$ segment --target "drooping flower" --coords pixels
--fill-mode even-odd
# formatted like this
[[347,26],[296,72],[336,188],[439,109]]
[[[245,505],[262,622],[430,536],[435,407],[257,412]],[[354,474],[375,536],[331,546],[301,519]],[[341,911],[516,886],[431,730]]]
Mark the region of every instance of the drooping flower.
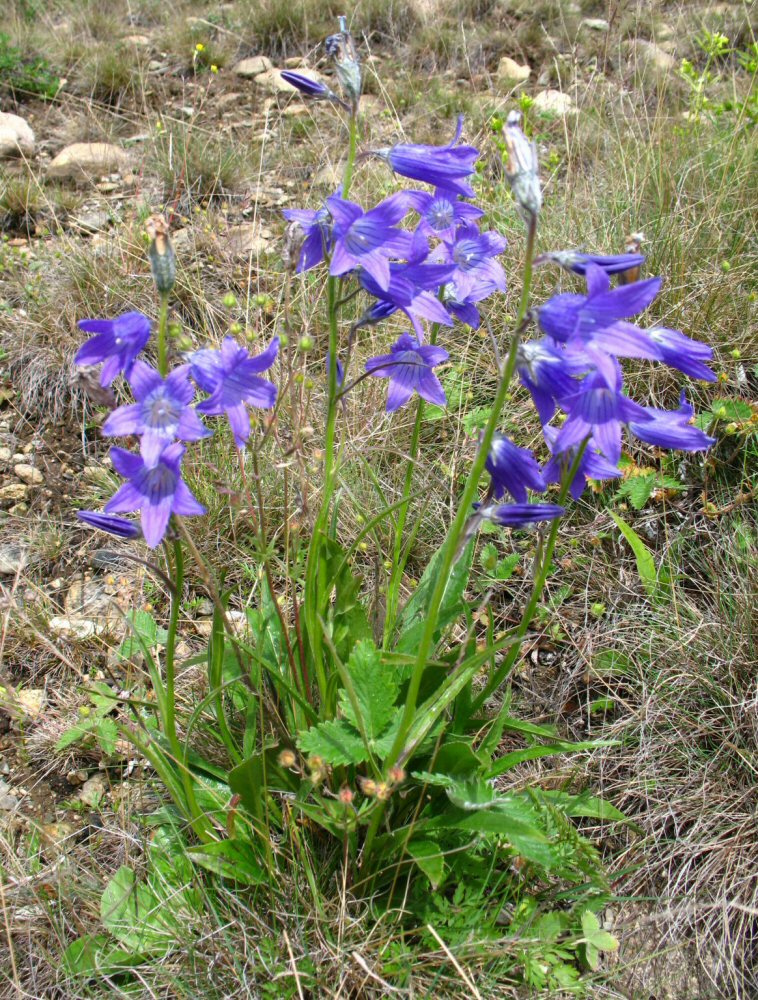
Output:
[[446,397],[442,386],[432,368],[446,361],[449,356],[447,351],[437,345],[420,345],[418,340],[406,333],[401,335],[391,349],[391,354],[371,358],[366,363],[366,371],[373,376],[388,378],[390,382],[386,410],[390,413],[408,402],[415,391],[428,402],[441,406],[446,406]]
[[203,425],[191,403],[196,392],[189,379],[189,365],[183,365],[173,370],[164,381],[156,370],[144,362],[137,360],[132,367],[128,379],[137,403],[120,407],[111,413],[103,425],[102,433],[106,436],[142,435],[141,452],[147,464],[153,464],[164,447],[176,438],[185,441],[196,441],[213,434]]
[[323,82],[314,80],[304,74],[292,71],[286,70],[278,72],[281,78],[295,88],[306,97],[315,100],[327,100],[340,102],[336,94],[327,86]]
[[404,192],[398,192],[365,213],[360,206],[337,195],[333,195],[325,202],[334,221],[333,237],[334,245],[330,265],[330,274],[337,276],[344,274],[359,266],[372,276],[382,290],[387,290],[390,282],[389,258],[403,259],[407,257],[412,248],[412,236],[395,226],[405,215],[408,207]]
[[452,268],[446,265],[421,264],[413,265],[390,263],[390,280],[387,288],[383,290],[373,276],[361,269],[359,273],[359,280],[364,289],[380,300],[378,309],[373,308],[359,322],[358,326],[372,324],[400,309],[407,315],[413,324],[417,338],[421,341],[423,334],[419,318],[448,326],[453,325],[453,321],[442,303],[429,289],[436,287],[450,275]]
[[644,421],[630,420],[629,427],[634,435],[647,443],[661,448],[688,451],[706,450],[714,444],[716,439],[709,436],[703,431],[691,423],[695,409],[688,403],[684,390],[680,397],[680,406],[676,411],[671,411],[649,407],[643,408],[648,418]]
[[226,337],[219,351],[207,349],[196,352],[189,357],[192,376],[200,387],[212,395],[197,405],[197,411],[210,415],[226,414],[233,432],[237,447],[243,448],[249,437],[250,425],[246,404],[265,409],[273,407],[277,397],[277,387],[259,374],[272,366],[278,353],[279,338],[275,337],[267,349],[259,355],[251,356],[245,348],[239,346],[232,337]]
[[532,453],[527,449],[518,447],[504,435],[496,433],[493,437],[485,466],[491,477],[495,499],[502,499],[506,492],[510,493],[517,502],[523,504],[527,503],[527,488],[543,492],[546,488],[546,482]]
[[465,291],[461,291],[456,281],[452,280],[445,284],[442,291],[442,300],[447,310],[464,323],[476,330],[481,324],[481,316],[475,304],[490,296],[499,289],[489,280],[466,282],[467,287]]
[[172,514],[180,516],[194,516],[204,514],[206,510],[195,498],[181,477],[181,461],[186,449],[181,443],[175,442],[164,449],[155,464],[149,466],[142,456],[117,447],[109,449],[114,469],[127,480],[105,506],[106,514],[140,511],[142,531],[148,545],[154,549],[164,538]]
[[137,523],[121,518],[102,513],[92,511],[80,510],[76,512],[77,518],[89,526],[106,532],[122,539],[132,539],[141,537],[142,531]]
[[542,504],[518,503],[520,504],[498,505],[480,507],[477,513],[480,518],[484,518],[502,526],[513,527],[523,527],[537,522],[554,520],[562,516],[565,512],[565,508],[554,504]]
[[[584,491],[587,479],[602,480],[619,478],[622,474],[618,467],[606,459],[597,449],[595,442],[590,439],[583,453],[569,488],[573,499],[577,501]],[[552,427],[544,427],[543,432],[552,456],[543,469],[543,474],[547,483],[560,483],[565,473],[571,468],[576,456],[576,448],[570,448],[559,454],[556,450],[556,442],[559,431]]]
[[317,265],[323,261],[330,247],[331,241],[331,218],[327,209],[323,207],[318,210],[296,209],[283,210],[284,217],[294,225],[297,226],[300,244],[299,256],[296,269],[298,273],[305,271]]
[[622,424],[631,422],[642,423],[652,420],[645,408],[623,395],[621,371],[616,361],[616,374],[613,386],[609,386],[601,372],[591,372],[582,380],[576,393],[563,400],[563,405],[568,411],[568,418],[559,431],[555,443],[555,451],[560,453],[578,445],[591,435],[607,459],[616,465],[621,457]]
[[456,133],[450,143],[442,146],[400,143],[392,147],[376,151],[375,155],[379,156],[388,162],[393,171],[405,177],[427,183],[435,187],[443,187],[466,198],[474,198],[475,190],[463,179],[474,173],[475,163],[479,156],[479,152],[474,146],[456,145],[461,135],[463,127],[463,115],[458,118]]
[[661,360],[662,354],[659,347],[647,332],[625,321],[648,307],[657,295],[661,284],[661,278],[653,278],[623,286],[610,290],[609,277],[602,268],[590,263],[586,265],[587,295],[567,293],[554,296],[537,309],[538,322],[544,332],[558,341],[583,349],[610,383],[614,380],[614,357]]
[[713,350],[709,345],[691,339],[678,330],[659,327],[654,327],[647,330],[649,336],[659,348],[662,360],[668,365],[694,378],[710,382],[716,381],[717,377],[704,363],[712,358]]
[[601,255],[589,254],[576,250],[546,252],[535,259],[534,264],[538,266],[544,263],[551,262],[568,271],[584,276],[589,263],[599,267],[607,274],[615,274],[626,271],[634,267],[639,267],[645,260],[645,256],[637,253],[628,253],[616,255]]
[[[336,361],[336,383],[338,387],[341,387],[344,381],[344,366],[341,360],[337,356]],[[327,351],[325,364],[326,368],[327,379],[328,379],[330,370],[331,356],[329,351]]]
[[405,191],[410,206],[420,215],[419,229],[424,235],[437,237],[452,242],[458,226],[472,224],[485,213],[483,209],[459,199],[457,192],[438,186],[433,193],[421,191]]
[[588,365],[576,354],[571,354],[555,345],[548,337],[535,341],[528,341],[520,343],[517,350],[517,364],[520,380],[530,393],[537,409],[541,422],[544,426],[554,415],[557,403],[576,392],[578,385],[575,376],[587,370]]
[[78,326],[82,331],[96,334],[81,346],[75,355],[74,362],[79,365],[92,365],[104,362],[99,383],[104,387],[111,385],[118,373],[122,371],[128,374],[137,356],[144,348],[150,337],[150,320],[140,312],[132,311],[123,314],[112,320],[104,319],[88,319],[79,321]]

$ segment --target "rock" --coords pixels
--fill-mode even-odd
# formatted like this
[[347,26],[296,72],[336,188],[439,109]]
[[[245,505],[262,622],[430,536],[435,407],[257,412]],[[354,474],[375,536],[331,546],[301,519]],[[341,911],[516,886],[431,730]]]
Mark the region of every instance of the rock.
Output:
[[230,227],[221,238],[228,252],[234,257],[247,257],[251,254],[255,256],[268,250],[269,246],[265,235],[267,231],[262,229],[258,224],[250,223]]
[[49,164],[47,176],[52,179],[93,180],[98,180],[109,174],[127,172],[129,165],[129,157],[122,148],[108,143],[76,143],[64,148]]
[[0,462],[7,463],[11,461],[12,453],[11,449],[7,447],[0,447]]
[[236,75],[247,78],[252,78],[264,73],[271,71],[274,67],[271,61],[267,56],[259,55],[244,59],[239,62],[233,67],[233,71]]
[[641,82],[650,81],[662,82],[670,73],[676,70],[678,64],[675,57],[653,42],[642,39],[634,39],[627,44],[627,52],[636,76]]
[[63,638],[82,641],[90,638],[96,634],[96,626],[95,622],[77,618],[71,618],[60,616],[56,616],[51,618],[48,624],[50,629],[54,634]]
[[[93,211],[82,213],[71,220],[71,227],[85,234],[94,234],[108,228],[110,221],[110,212],[103,210],[93,210]],[[105,188],[114,189],[118,186],[112,182],[107,182],[104,184],[97,185],[99,190],[103,190]]]
[[290,57],[285,59],[285,67],[288,69],[296,69],[305,66],[305,62],[303,58],[298,56]]
[[0,501],[4,501],[17,502],[25,499],[28,487],[22,483],[12,483],[0,488]]
[[[290,84],[282,78],[279,70],[272,69],[266,72],[258,74],[254,77],[255,84],[270,93],[275,94],[299,94],[298,89]],[[315,82],[321,82],[321,76],[313,70],[303,68],[298,71],[301,75]]]
[[600,18],[584,18],[580,23],[580,28],[587,28],[588,30],[602,32],[608,32],[610,26],[607,20]]
[[557,90],[549,89],[539,93],[534,100],[534,109],[539,112],[552,115],[556,117],[564,117],[568,115],[577,113],[577,109],[572,99],[569,95]]
[[73,769],[67,773],[66,778],[69,784],[76,786],[81,786],[88,778],[89,772],[83,768],[78,769]]
[[14,466],[14,474],[23,482],[32,486],[38,486],[44,484],[44,477],[41,471],[32,465],[25,463],[19,463]]
[[521,65],[509,57],[503,57],[498,64],[497,73],[497,78],[498,82],[508,87],[512,87],[525,83],[528,79],[531,73],[531,68],[527,65]]
[[28,555],[26,547],[18,543],[11,542],[4,545],[0,546],[0,575],[16,575],[23,571],[28,561]]
[[151,43],[149,36],[142,34],[133,34],[124,37],[122,42],[137,47],[148,47]]
[[14,114],[4,112],[0,112],[0,159],[19,156],[30,157],[34,155],[36,145],[34,132],[24,118]]
[[2,779],[0,779],[0,811],[11,811],[15,809],[18,804],[18,798],[13,792],[10,785]]
[[111,576],[104,577],[98,576],[93,578],[77,579],[70,586],[64,600],[65,619],[69,624],[69,629],[85,638],[93,634],[105,634],[120,636],[126,631],[126,615],[134,603],[136,594],[141,582],[122,576]]
[[97,808],[102,802],[106,794],[106,785],[104,776],[101,774],[95,774],[84,782],[79,792],[77,797],[92,808]]
[[46,704],[46,693],[44,689],[38,688],[29,688],[16,691],[16,700],[26,716],[33,719],[38,717],[41,713]]

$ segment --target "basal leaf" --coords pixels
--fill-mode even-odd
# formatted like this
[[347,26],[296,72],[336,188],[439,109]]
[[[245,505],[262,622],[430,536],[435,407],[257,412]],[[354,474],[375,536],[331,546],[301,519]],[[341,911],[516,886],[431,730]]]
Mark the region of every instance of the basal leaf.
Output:
[[444,856],[438,844],[431,840],[415,839],[406,844],[406,849],[417,865],[430,881],[432,889],[436,890],[444,880],[446,872],[446,866]]
[[[427,566],[416,590],[404,608],[399,619],[399,635],[395,650],[402,653],[415,653],[426,625],[426,615],[432,593],[439,577],[444,551],[444,546],[436,552]],[[474,545],[473,539],[465,548],[454,565],[449,577],[437,619],[439,633],[464,611],[463,595],[468,582],[473,559]]]
[[608,512],[631,547],[635,557],[639,576],[643,586],[652,599],[660,595],[659,581],[654,559],[652,554],[640,537],[621,517],[612,510]]
[[368,759],[369,754],[361,737],[348,722],[338,720],[330,720],[321,723],[298,736],[298,745],[303,752],[320,757],[327,763],[333,765],[344,765],[361,763]]

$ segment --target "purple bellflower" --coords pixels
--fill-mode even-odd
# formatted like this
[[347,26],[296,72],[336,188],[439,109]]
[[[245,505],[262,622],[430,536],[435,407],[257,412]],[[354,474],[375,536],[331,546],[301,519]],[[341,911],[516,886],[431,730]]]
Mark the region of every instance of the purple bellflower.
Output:
[[237,447],[242,448],[248,440],[250,432],[250,422],[246,404],[265,409],[273,407],[277,397],[277,388],[273,383],[260,377],[260,373],[272,366],[278,353],[279,339],[275,337],[267,349],[259,355],[251,357],[245,348],[239,346],[232,337],[226,337],[219,351],[201,350],[190,356],[191,373],[197,384],[212,395],[197,406],[197,411],[210,415],[227,414]]
[[427,236],[437,237],[450,242],[454,241],[456,228],[461,225],[468,226],[485,214],[479,207],[460,200],[456,192],[439,186],[433,193],[421,191],[405,191],[409,205],[421,216],[418,230]]
[[404,192],[398,192],[365,213],[360,206],[337,195],[333,195],[325,202],[334,221],[334,247],[330,264],[330,274],[336,276],[342,275],[360,265],[373,277],[381,289],[388,290],[390,282],[389,258],[407,258],[412,246],[412,236],[395,226],[407,213],[408,207]]
[[536,258],[534,262],[535,266],[550,262],[554,263],[565,270],[584,276],[589,263],[599,267],[608,275],[626,271],[634,267],[640,267],[645,260],[644,254],[628,253],[613,256],[588,254],[575,250],[566,250],[545,253]]
[[331,220],[328,210],[322,207],[318,210],[296,209],[283,210],[283,214],[286,219],[297,226],[302,236],[302,243],[296,269],[298,273],[305,271],[321,263],[329,249],[331,241]]
[[205,509],[195,498],[181,477],[181,461],[186,448],[180,443],[176,442],[165,448],[154,465],[148,465],[141,456],[116,447],[110,449],[110,456],[117,473],[128,479],[105,506],[106,514],[141,511],[142,532],[148,545],[153,549],[163,540],[172,514],[182,516],[204,515]]
[[435,345],[420,345],[417,339],[404,332],[391,348],[391,354],[371,358],[366,363],[366,371],[372,376],[389,378],[390,382],[386,410],[392,412],[409,401],[415,391],[428,402],[444,407],[447,401],[443,388],[432,368],[446,361],[449,356],[447,351]]
[[716,381],[717,377],[704,363],[713,357],[713,349],[707,344],[690,339],[680,331],[661,327],[654,327],[647,330],[649,336],[659,348],[662,360],[668,365],[694,378],[710,382]]
[[376,305],[392,305],[392,310],[369,311],[370,315],[364,317],[359,325],[371,324],[399,309],[407,315],[413,324],[419,342],[424,337],[419,318],[451,327],[453,322],[444,306],[429,289],[438,287],[451,273],[451,266],[425,264],[411,265],[391,263],[389,286],[384,290],[367,271],[360,270],[359,279],[363,288],[381,301]]
[[584,439],[591,435],[607,459],[616,465],[621,457],[622,424],[633,421],[643,423],[652,419],[645,408],[623,395],[621,370],[616,361],[616,376],[613,387],[609,386],[601,372],[592,372],[582,380],[576,393],[562,401],[568,411],[569,417],[559,431],[555,443],[555,452],[561,453],[581,444]]
[[112,412],[103,425],[102,432],[105,436],[141,435],[141,452],[146,464],[151,465],[155,463],[164,447],[176,438],[185,441],[196,441],[213,434],[203,424],[190,404],[196,392],[188,377],[189,365],[183,365],[175,368],[164,381],[156,370],[144,362],[137,360],[132,367],[128,379],[137,403],[122,406]]
[[469,287],[462,293],[457,282],[453,280],[444,285],[442,293],[442,300],[446,308],[462,322],[476,330],[481,324],[481,315],[475,305],[499,289],[489,280],[469,282],[464,283]]
[[343,103],[333,91],[323,83],[312,79],[304,74],[286,70],[279,73],[282,79],[298,90],[304,96],[313,100],[330,100],[341,104]]
[[450,280],[454,281],[459,294],[465,298],[478,284],[486,283],[501,291],[506,290],[506,277],[502,265],[494,258],[503,252],[507,245],[507,239],[494,231],[480,233],[476,226],[472,225],[459,228],[454,243],[441,243],[432,253],[432,259],[454,264],[455,268]]
[[451,142],[442,146],[418,144],[397,144],[390,148],[379,150],[375,153],[388,162],[394,172],[408,178],[446,189],[464,197],[471,198],[475,197],[475,190],[463,179],[474,173],[475,163],[479,156],[479,152],[474,146],[456,145],[461,135],[463,127],[463,115],[458,118],[456,133]]
[[637,282],[611,290],[609,278],[603,269],[594,264],[587,264],[585,273],[588,289],[588,295],[565,293],[554,296],[537,310],[539,324],[543,331],[556,340],[584,349],[609,383],[614,380],[615,357],[641,358],[651,360],[662,360],[661,350],[648,333],[624,320],[647,308],[657,295],[661,284],[660,277]]
[[[578,467],[570,485],[570,495],[577,501],[584,491],[587,479],[602,480],[619,478],[622,474],[618,468],[599,453],[594,441],[590,439],[583,453]],[[553,454],[542,470],[547,483],[561,483],[565,468],[570,468],[575,458],[576,452],[573,448],[561,453],[554,452],[559,431],[555,428],[544,426],[543,431],[548,446]]]
[[649,444],[666,449],[673,449],[690,452],[709,449],[717,440],[690,423],[695,412],[682,390],[679,409],[671,411],[648,407],[643,408],[648,418],[643,423],[632,419],[629,423],[629,428],[634,435]]
[[76,512],[77,518],[89,526],[106,532],[122,539],[134,539],[142,536],[142,532],[138,524],[122,518],[92,511],[80,510]]
[[557,403],[566,397],[576,393],[578,384],[574,376],[587,370],[587,364],[582,362],[578,356],[570,354],[548,338],[542,338],[541,340],[524,342],[518,345],[517,363],[520,380],[530,393],[537,409],[543,427],[554,415]]
[[502,499],[506,492],[510,493],[517,502],[524,505],[527,501],[527,488],[538,491],[545,491],[546,482],[532,453],[527,449],[518,447],[504,435],[496,433],[493,438],[486,461],[486,468],[492,478],[493,493],[496,499]]
[[563,507],[553,504],[541,504],[520,503],[505,505],[495,505],[479,508],[477,512],[479,518],[484,518],[502,526],[518,528],[527,526],[538,522],[554,520],[562,516],[566,512]]
[[128,375],[137,356],[144,348],[150,338],[150,320],[140,312],[127,312],[113,320],[101,319],[88,319],[80,321],[78,325],[82,331],[96,334],[81,346],[73,359],[77,365],[92,365],[104,362],[99,383],[104,387],[111,385],[119,372],[123,371]]

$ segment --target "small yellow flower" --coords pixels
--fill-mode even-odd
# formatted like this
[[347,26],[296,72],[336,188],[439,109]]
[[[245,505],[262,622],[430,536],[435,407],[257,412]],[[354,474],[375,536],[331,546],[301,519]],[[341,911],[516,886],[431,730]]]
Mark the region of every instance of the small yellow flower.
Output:
[[214,64],[213,63],[210,67],[210,69],[211,73],[216,74],[218,73],[218,66]]
[[199,53],[203,52],[205,49],[205,47],[203,43],[197,43],[195,47],[195,50]]

